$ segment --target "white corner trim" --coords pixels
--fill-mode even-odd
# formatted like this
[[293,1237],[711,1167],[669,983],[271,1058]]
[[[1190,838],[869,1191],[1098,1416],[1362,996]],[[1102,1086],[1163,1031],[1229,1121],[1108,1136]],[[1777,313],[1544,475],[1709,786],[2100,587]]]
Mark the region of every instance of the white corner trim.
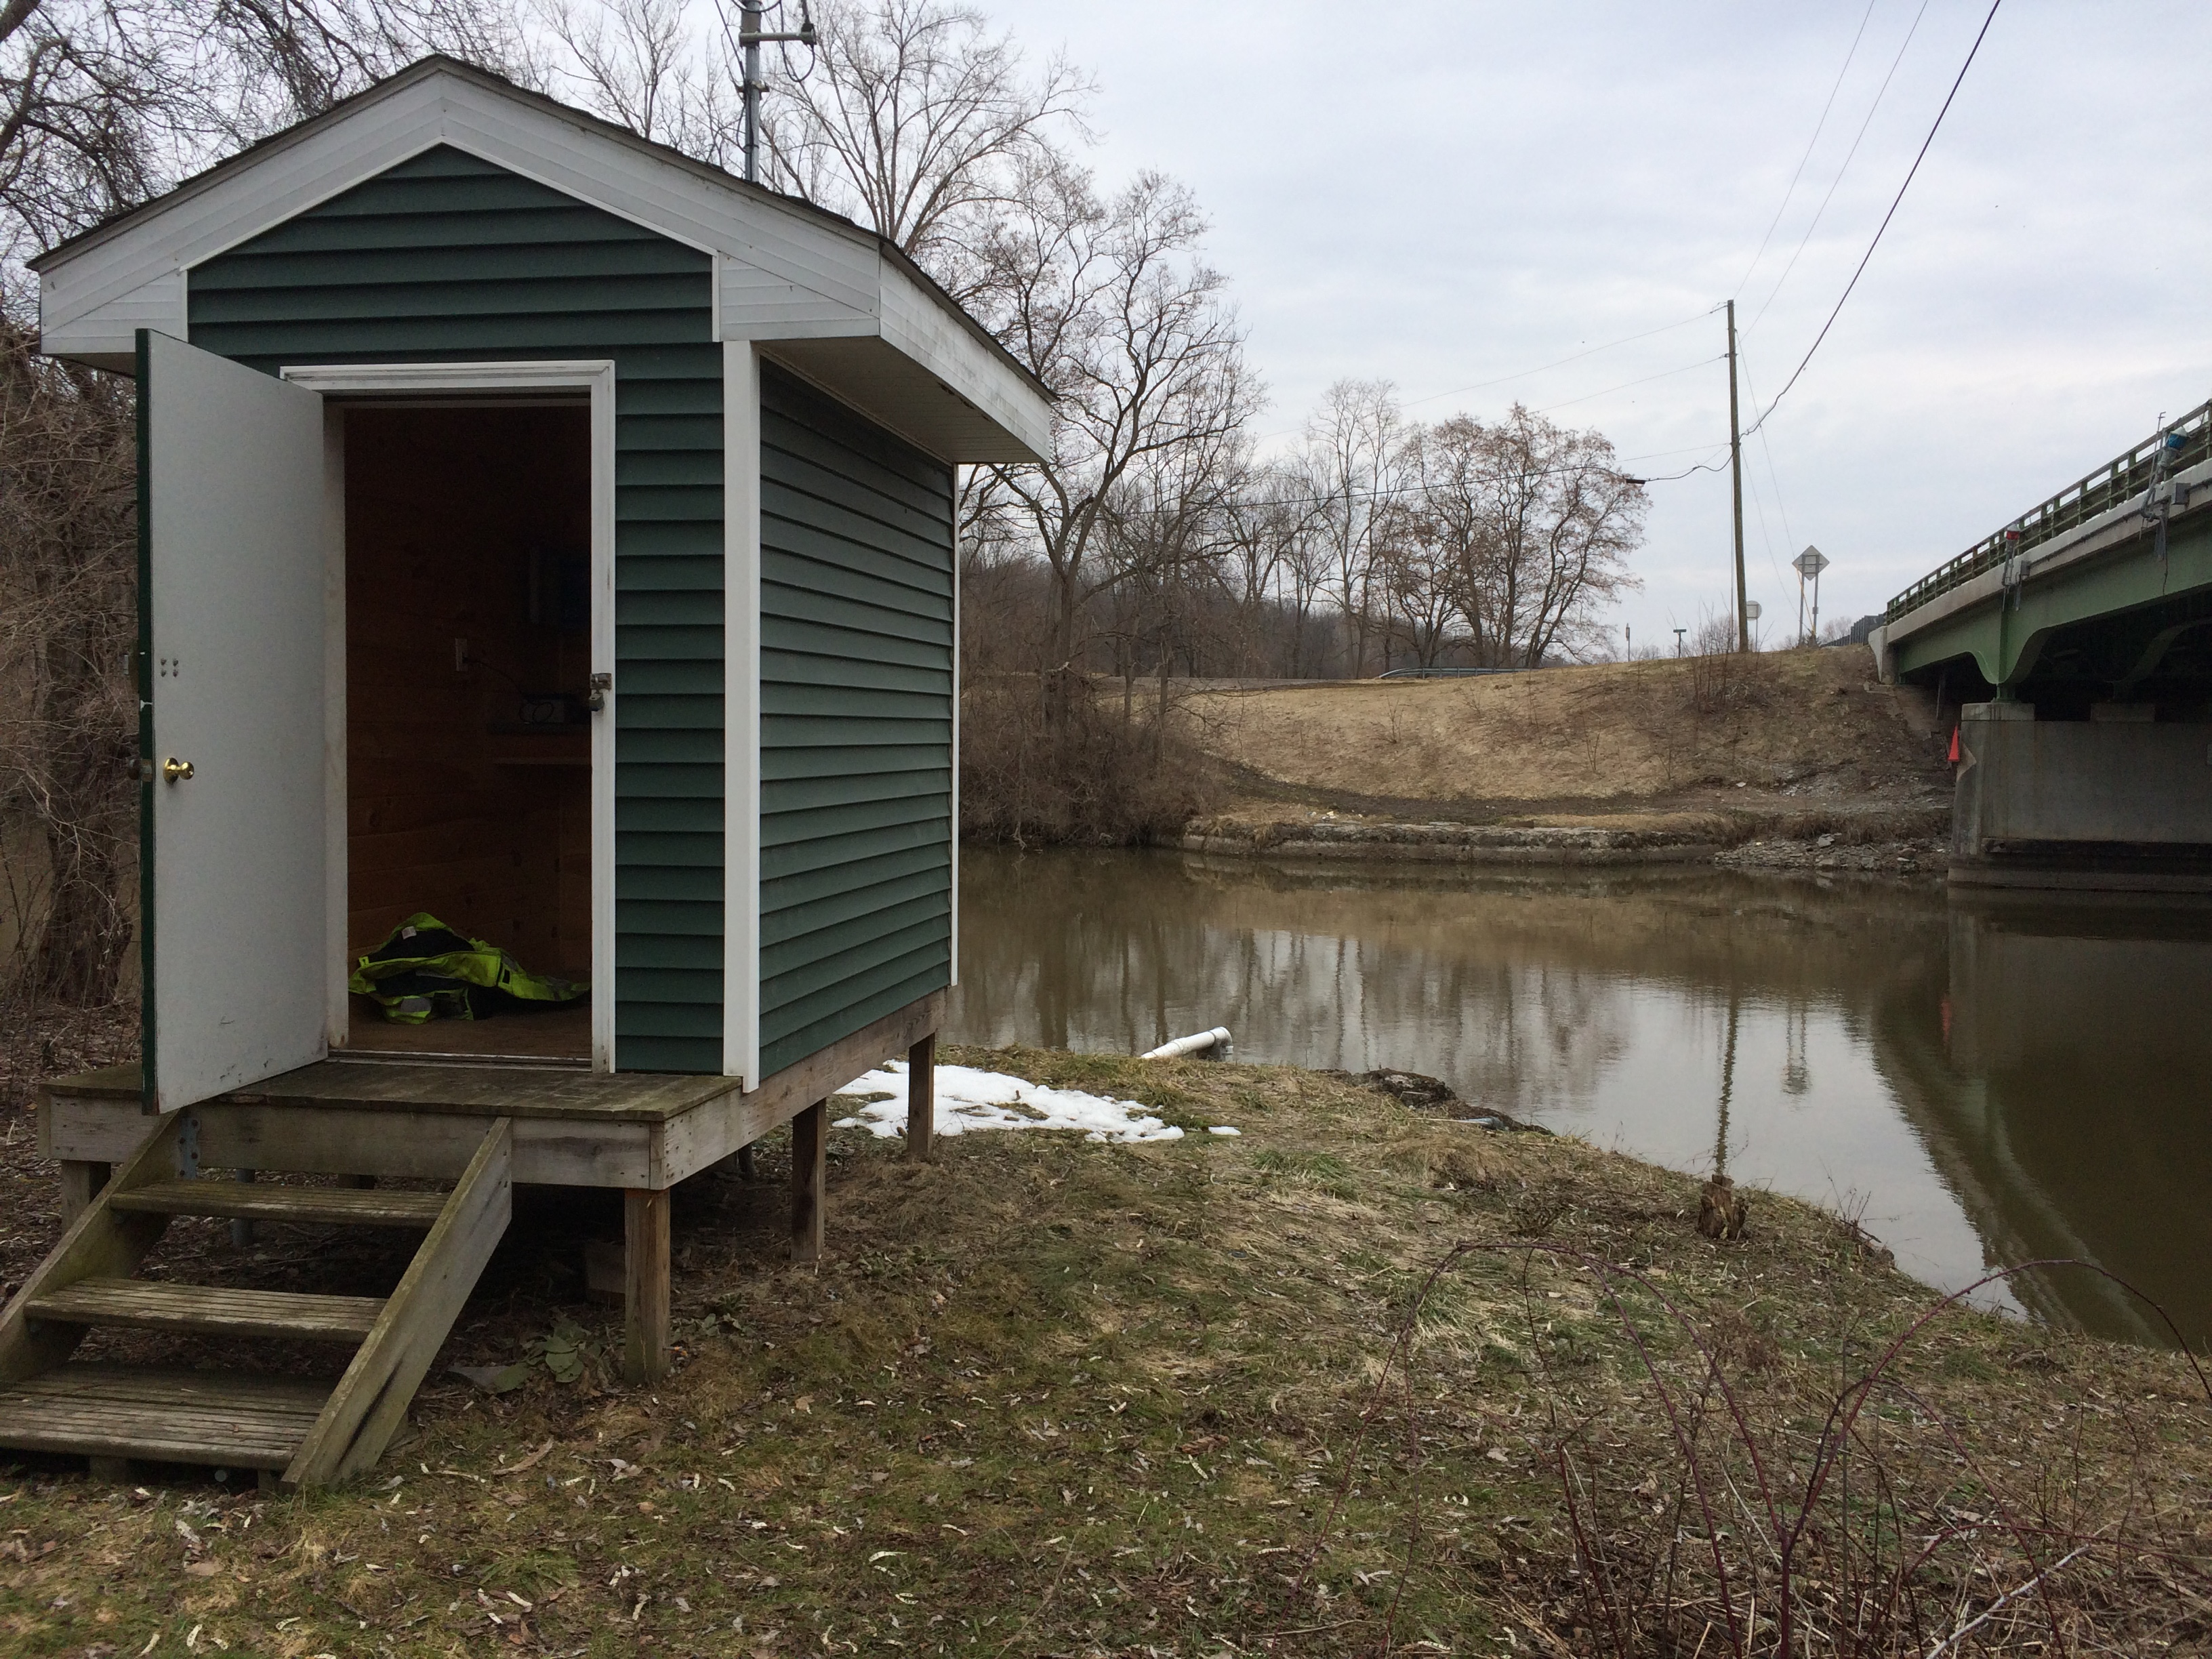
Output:
[[957,988],[959,982],[960,907],[960,775],[961,644],[960,468],[950,466],[952,559],[952,648],[950,805],[950,898],[951,910],[949,987]]
[[724,345],[725,734],[724,1074],[738,1078],[746,1091],[760,1086],[761,825],[760,596],[761,592],[760,370],[757,349],[750,341],[737,340]]
[[[615,672],[616,373],[611,360],[546,362],[286,366],[281,378],[324,395],[460,395],[479,392],[580,391],[588,394],[591,434],[591,672],[612,677]],[[592,1060],[594,1072],[615,1070],[616,962],[615,817],[617,686],[592,721],[591,784]],[[346,877],[342,863],[335,878],[342,885]]]

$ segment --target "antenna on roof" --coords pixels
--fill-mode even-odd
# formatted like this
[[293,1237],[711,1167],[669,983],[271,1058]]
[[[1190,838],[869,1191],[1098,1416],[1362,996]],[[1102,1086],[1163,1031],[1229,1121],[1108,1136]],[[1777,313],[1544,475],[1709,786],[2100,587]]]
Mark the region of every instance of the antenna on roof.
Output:
[[761,76],[760,47],[763,43],[797,43],[814,49],[819,38],[805,0],[800,0],[801,26],[797,32],[764,33],[761,21],[770,0],[738,0],[740,15],[739,42],[744,54],[743,97],[744,100],[744,175],[748,183],[758,183],[758,157],[761,94],[766,85]]

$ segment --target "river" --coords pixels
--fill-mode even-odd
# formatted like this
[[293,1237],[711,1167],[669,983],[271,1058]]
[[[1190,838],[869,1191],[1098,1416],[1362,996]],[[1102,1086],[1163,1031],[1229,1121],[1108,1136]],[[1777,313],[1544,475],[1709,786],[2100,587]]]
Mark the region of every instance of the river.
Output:
[[[1238,1060],[1359,1071],[1388,1066],[1443,1077],[1469,1101],[1689,1172],[1708,1174],[1721,1153],[1732,1176],[1859,1215],[1908,1272],[1948,1291],[2001,1265],[2055,1257],[2091,1260],[2158,1302],[2195,1347],[2212,1328],[2212,903],[1949,894],[1938,885],[1698,871],[1450,872],[1399,866],[1310,869],[1168,853],[969,850],[963,852],[960,971],[949,1037],[1129,1053],[1218,1024],[1232,1030]],[[2022,1274],[1979,1299],[2027,1316],[2134,1340],[2171,1341],[2155,1312],[2097,1274],[2063,1267]]]

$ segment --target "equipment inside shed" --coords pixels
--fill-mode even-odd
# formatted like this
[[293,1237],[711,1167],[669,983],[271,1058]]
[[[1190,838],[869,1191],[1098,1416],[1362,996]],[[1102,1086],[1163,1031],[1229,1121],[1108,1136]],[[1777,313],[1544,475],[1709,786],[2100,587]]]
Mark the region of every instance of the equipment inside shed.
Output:
[[[344,409],[348,969],[410,918],[427,912],[459,933],[498,946],[533,974],[584,982],[591,977],[590,441],[588,406],[580,402],[353,404]],[[484,1018],[396,1022],[369,995],[349,996],[350,1047],[356,1051],[589,1060],[589,1000]]]

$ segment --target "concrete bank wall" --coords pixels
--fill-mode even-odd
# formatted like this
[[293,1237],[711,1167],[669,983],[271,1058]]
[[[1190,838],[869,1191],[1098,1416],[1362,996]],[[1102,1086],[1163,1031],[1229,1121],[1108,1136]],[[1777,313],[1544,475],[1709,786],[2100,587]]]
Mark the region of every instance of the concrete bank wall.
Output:
[[1273,826],[1243,834],[1190,833],[1180,843],[1186,852],[1272,859],[1520,866],[1610,866],[1706,862],[1722,850],[1721,842],[1646,831],[1619,831],[1577,828],[1504,830],[1485,826],[1363,825],[1359,826]]

